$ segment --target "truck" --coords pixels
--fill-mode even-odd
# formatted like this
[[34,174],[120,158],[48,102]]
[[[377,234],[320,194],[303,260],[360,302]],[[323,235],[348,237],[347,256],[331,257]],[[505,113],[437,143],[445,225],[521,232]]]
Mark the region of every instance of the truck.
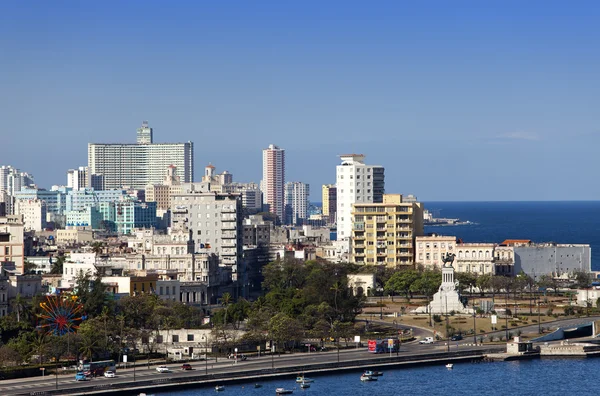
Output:
[[418,344],[433,344],[434,342],[434,338],[432,337],[426,337],[418,342],[420,343]]
[[[399,340],[390,338],[388,339],[384,339],[368,340],[368,351],[371,353],[390,353],[390,350],[395,353],[399,350],[400,344]],[[392,348],[389,346],[392,345]]]

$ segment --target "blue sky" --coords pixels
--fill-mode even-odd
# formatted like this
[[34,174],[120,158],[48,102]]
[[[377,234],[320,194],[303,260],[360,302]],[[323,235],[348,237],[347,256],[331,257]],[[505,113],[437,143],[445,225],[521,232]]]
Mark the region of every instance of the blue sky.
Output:
[[66,183],[65,170],[87,164],[87,142],[132,142],[142,120],[149,120],[157,141],[194,141],[197,177],[208,162],[233,173],[235,181],[259,181],[261,176],[261,149],[275,143],[287,150],[287,180],[309,182],[312,200],[320,200],[320,184],[334,182],[338,154],[352,152],[365,153],[368,163],[385,165],[387,192],[416,194],[421,200],[537,200],[598,199],[600,193],[596,175],[600,160],[599,92],[600,4],[596,2],[475,1],[311,2],[178,1],[28,2],[0,2],[0,164],[10,164],[32,173],[41,186]]

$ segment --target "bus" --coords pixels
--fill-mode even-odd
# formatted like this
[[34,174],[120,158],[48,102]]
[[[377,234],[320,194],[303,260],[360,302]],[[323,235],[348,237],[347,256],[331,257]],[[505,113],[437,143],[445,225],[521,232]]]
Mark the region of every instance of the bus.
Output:
[[103,375],[105,371],[111,371],[116,372],[116,366],[114,360],[106,360],[102,361],[88,362],[82,364],[81,371],[83,371],[86,375],[90,375],[95,377]]
[[[371,353],[390,353],[390,348],[391,352],[395,352],[399,351],[400,344],[398,339],[375,339],[377,340],[368,340],[368,351]],[[390,340],[391,340],[391,349],[390,346]]]

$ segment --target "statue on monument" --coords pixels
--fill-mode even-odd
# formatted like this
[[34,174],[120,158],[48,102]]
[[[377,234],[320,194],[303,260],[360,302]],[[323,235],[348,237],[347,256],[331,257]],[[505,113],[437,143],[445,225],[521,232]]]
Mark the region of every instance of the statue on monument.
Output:
[[443,256],[441,259],[444,264],[442,265],[445,267],[450,267],[454,266],[452,265],[455,258],[455,254],[453,253],[446,253],[446,256]]

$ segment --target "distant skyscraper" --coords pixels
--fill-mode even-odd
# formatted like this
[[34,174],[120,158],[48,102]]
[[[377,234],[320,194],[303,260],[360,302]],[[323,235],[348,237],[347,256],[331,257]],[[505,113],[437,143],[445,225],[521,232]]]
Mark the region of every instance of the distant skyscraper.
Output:
[[34,185],[34,181],[33,176],[25,172],[20,172],[19,169],[14,168],[9,165],[0,167],[0,192],[3,191],[7,194],[13,196],[24,188],[27,188]]
[[335,223],[336,219],[337,205],[337,190],[335,185],[330,184],[328,185],[322,185],[322,214],[327,217],[327,221],[331,224]]
[[145,121],[137,133],[137,144],[110,144],[88,143],[88,172],[93,175],[99,175],[103,177],[103,189],[118,189],[126,186],[136,189],[142,189],[149,184],[159,184],[163,181],[165,170],[168,166],[173,165],[177,167],[179,175],[185,183],[193,181],[193,142],[156,144],[152,143],[152,130]]
[[268,205],[270,212],[276,214],[283,223],[284,219],[284,194],[285,172],[285,150],[271,144],[268,148],[263,150],[263,177],[261,183],[261,189],[263,193],[263,202]]
[[361,154],[349,154],[340,156],[342,163],[336,167],[337,207],[337,240],[344,240],[349,239],[352,235],[352,204],[382,203],[384,191],[384,167],[380,166],[366,165],[364,161],[365,156]]
[[287,224],[298,225],[303,224],[308,217],[308,208],[309,204],[308,200],[309,194],[309,185],[301,182],[288,182],[285,186],[285,199],[286,221]]
[[152,144],[153,142],[153,129],[148,126],[148,121],[143,121],[142,126],[141,128],[137,129],[137,143],[140,144]]

